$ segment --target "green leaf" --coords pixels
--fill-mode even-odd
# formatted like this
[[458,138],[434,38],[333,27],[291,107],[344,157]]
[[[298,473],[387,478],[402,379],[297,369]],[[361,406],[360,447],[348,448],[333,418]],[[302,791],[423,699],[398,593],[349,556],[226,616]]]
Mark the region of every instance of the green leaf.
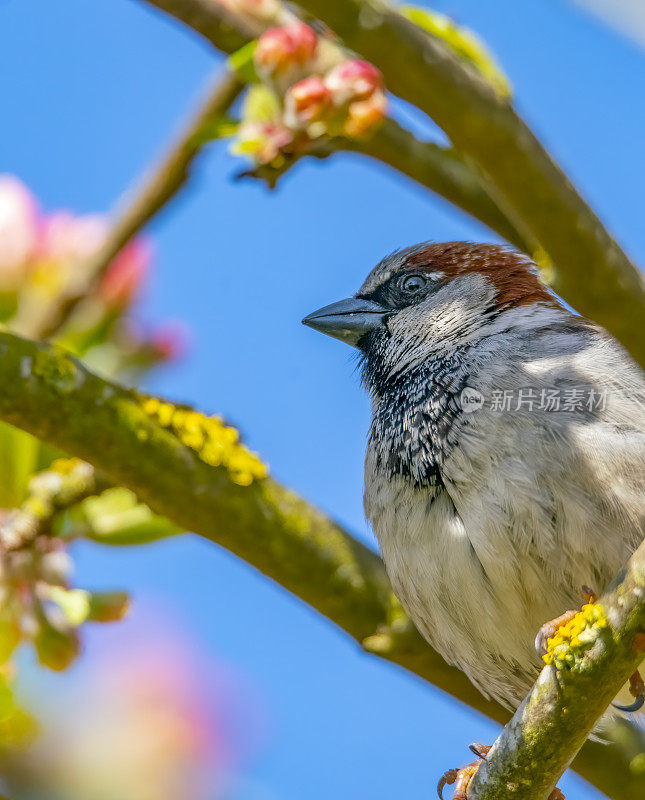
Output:
[[0,618],[0,664],[5,664],[9,659],[19,644],[21,639],[21,632],[19,623],[15,616],[7,613],[8,609],[3,609],[3,614]]
[[223,116],[212,120],[203,125],[194,135],[191,139],[190,145],[196,149],[200,148],[204,144],[208,142],[224,138],[229,138],[235,136],[239,128],[239,121],[229,116]]
[[257,41],[251,41],[230,55],[227,61],[228,67],[237,73],[241,80],[247,83],[259,83],[260,81],[255,68],[254,59],[254,55],[257,45]]
[[145,544],[182,533],[182,529],[165,518],[153,513],[147,505],[139,502],[134,493],[122,488],[109,489],[99,496],[89,498],[82,503],[80,509],[81,521],[80,526],[81,532],[85,537],[104,544],[115,545],[126,545]]
[[113,592],[94,592],[90,593],[90,609],[88,620],[102,623],[120,621],[128,612],[130,604],[128,593],[115,591]]
[[[22,708],[17,701],[12,687],[6,674],[0,674],[0,749],[3,755],[7,755],[7,750],[14,749],[23,749],[32,743],[38,732],[38,726],[35,719]],[[0,794],[0,800],[6,800],[5,796]]]
[[460,27],[448,16],[435,11],[410,5],[404,5],[398,9],[401,14],[430,34],[442,40],[460,57],[470,62],[495,89],[499,94],[505,97],[511,97],[512,91],[508,79],[486,46],[478,36],[468,28]]
[[47,588],[48,598],[59,606],[70,625],[74,627],[78,627],[86,621],[90,614],[90,596],[88,592],[80,589],[66,589],[62,587],[52,585]]
[[39,443],[36,438],[3,422],[0,425],[0,508],[13,508],[19,506],[26,496],[28,483],[36,468],[38,457]]
[[62,671],[68,668],[79,654],[79,642],[75,630],[64,631],[52,625],[42,612],[38,618],[38,628],[34,638],[34,645],[38,659],[41,665],[55,671]]

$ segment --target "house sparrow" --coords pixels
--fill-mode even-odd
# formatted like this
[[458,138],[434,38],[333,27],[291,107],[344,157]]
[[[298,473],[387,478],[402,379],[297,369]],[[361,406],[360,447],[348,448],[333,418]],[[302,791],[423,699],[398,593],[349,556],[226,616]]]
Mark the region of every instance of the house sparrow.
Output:
[[541,282],[535,264],[526,256],[501,245],[450,242],[418,244],[386,257],[373,269],[355,296],[318,310],[304,319],[303,323],[360,349],[363,382],[373,401],[365,467],[364,509],[375,531],[395,593],[423,636],[449,662],[461,668],[484,694],[516,709],[529,690],[542,666],[533,641],[544,622],[580,605],[580,590],[585,584],[602,593],[645,536],[645,373],[605,330],[574,314]]

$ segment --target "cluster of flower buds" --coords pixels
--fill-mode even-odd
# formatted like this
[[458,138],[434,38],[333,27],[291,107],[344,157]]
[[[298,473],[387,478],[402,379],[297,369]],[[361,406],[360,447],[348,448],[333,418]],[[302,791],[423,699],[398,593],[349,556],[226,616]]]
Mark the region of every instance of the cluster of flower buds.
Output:
[[285,97],[285,119],[290,127],[310,129],[311,124],[322,123],[323,132],[332,135],[343,135],[354,138],[366,134],[385,115],[387,103],[383,88],[382,74],[371,63],[361,60],[345,60],[333,68],[328,74],[321,78],[314,76],[298,82],[289,89]]
[[346,58],[343,50],[328,37],[318,36],[312,28],[298,20],[292,20],[288,24],[267,30],[259,37],[254,57],[256,71],[274,98],[272,114],[245,114],[239,130],[236,151],[248,154],[259,164],[276,163],[283,154],[298,154],[306,151],[311,142],[323,136],[356,138],[369,134],[386,113],[387,103],[381,74],[375,66],[363,60]]
[[257,72],[264,79],[276,79],[286,74],[295,75],[301,74],[313,61],[317,55],[318,43],[318,37],[311,27],[299,21],[295,21],[281,27],[271,28],[262,34],[258,41],[254,56],[254,60]]
[[[21,181],[11,175],[0,175],[0,321],[21,333],[36,336],[42,324],[69,295],[86,295],[66,334],[66,343],[73,348],[76,341],[90,340],[100,344],[94,333],[100,329],[105,337],[117,342],[129,359],[140,349],[149,353],[156,340],[168,339],[163,328],[159,333],[136,340],[125,333],[122,320],[137,297],[152,261],[150,245],[146,239],[139,237],[130,242],[111,262],[96,286],[87,272],[92,259],[100,250],[109,231],[106,218],[94,214],[77,216],[63,210],[43,215],[34,196]],[[155,353],[154,363],[164,359],[167,353],[179,351],[179,343],[169,348],[166,341],[163,352]]]
[[79,650],[78,628],[87,621],[106,622],[120,620],[128,609],[128,596],[122,592],[94,593],[70,587],[72,563],[63,540],[53,535],[51,528],[54,511],[62,505],[81,499],[96,488],[93,468],[82,461],[71,459],[56,461],[47,469],[31,478],[28,498],[20,508],[2,512],[0,516],[0,665],[5,664],[21,641],[32,641],[41,664],[55,670],[63,670],[74,660]]

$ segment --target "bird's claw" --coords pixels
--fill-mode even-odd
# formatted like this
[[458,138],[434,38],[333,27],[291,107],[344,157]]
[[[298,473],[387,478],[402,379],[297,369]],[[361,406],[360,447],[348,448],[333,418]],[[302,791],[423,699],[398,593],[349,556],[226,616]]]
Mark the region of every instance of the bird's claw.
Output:
[[[469,749],[477,756],[478,760],[467,765],[459,769],[456,768],[447,770],[442,776],[437,786],[437,793],[440,799],[443,800],[443,790],[446,785],[455,785],[452,800],[468,800],[467,792],[468,787],[479,767],[482,760],[485,760],[488,753],[492,747],[476,743],[469,745]],[[549,796],[548,800],[565,800],[564,794],[556,787]]]
[[614,703],[612,703],[613,707],[620,711],[631,713],[639,711],[645,704],[645,682],[637,669],[630,678],[630,692],[635,699],[635,701],[631,704],[626,706]]
[[437,793],[440,799],[443,800],[443,790],[446,785],[455,785],[452,800],[467,800],[467,789],[481,762],[486,756],[491,747],[477,743],[469,744],[469,749],[477,756],[478,760],[467,765],[459,769],[456,768],[447,770],[440,779],[437,788]]
[[537,653],[540,657],[544,656],[548,650],[548,642],[555,634],[559,628],[563,626],[576,616],[579,611],[570,610],[558,617],[542,625],[536,636],[534,645]]
[[[542,625],[536,636],[534,646],[537,653],[540,657],[544,656],[548,650],[548,640],[554,636],[558,629],[570,621],[577,615],[578,611],[574,610],[569,610],[560,616]],[[594,603],[598,600],[595,592],[584,584],[581,589],[585,603]]]

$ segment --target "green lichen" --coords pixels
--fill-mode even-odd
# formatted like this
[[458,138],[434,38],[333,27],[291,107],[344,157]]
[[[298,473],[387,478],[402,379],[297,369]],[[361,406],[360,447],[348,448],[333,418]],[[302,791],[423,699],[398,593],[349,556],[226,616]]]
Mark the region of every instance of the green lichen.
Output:
[[544,664],[553,665],[559,670],[574,669],[579,665],[585,654],[597,639],[601,630],[607,628],[608,623],[603,607],[598,603],[588,603],[570,620],[556,629],[553,636],[547,640],[547,651],[543,657]]
[[64,349],[57,346],[51,346],[46,350],[38,350],[31,366],[30,370],[33,375],[42,379],[50,387],[60,392],[68,392],[78,387],[82,374]]
[[254,480],[265,478],[267,474],[267,467],[259,458],[239,442],[239,433],[232,427],[225,425],[222,419],[217,416],[208,417],[187,407],[172,404],[155,397],[145,397],[143,401],[143,409],[161,426],[173,432],[182,443],[196,453],[201,460],[210,465],[224,467],[229,473],[232,481],[241,486],[250,486]]

